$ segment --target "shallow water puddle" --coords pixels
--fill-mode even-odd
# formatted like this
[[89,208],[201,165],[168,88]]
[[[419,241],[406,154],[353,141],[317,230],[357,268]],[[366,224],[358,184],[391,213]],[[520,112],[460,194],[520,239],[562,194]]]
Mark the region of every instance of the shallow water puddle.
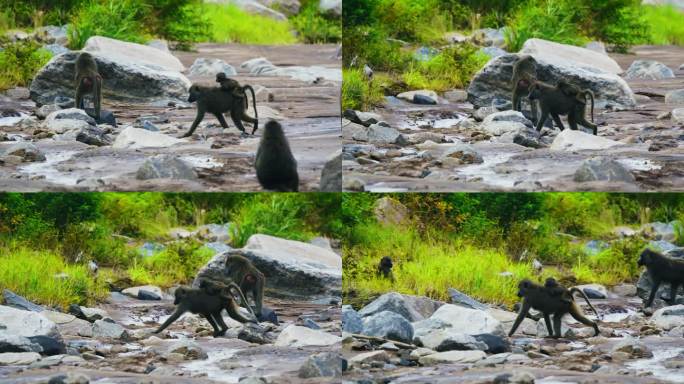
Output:
[[32,177],[38,176],[49,182],[57,183],[72,186],[76,185],[81,176],[77,174],[67,174],[60,171],[56,168],[56,164],[69,160],[78,152],[76,151],[64,151],[62,152],[45,153],[46,160],[42,162],[34,162],[18,168],[19,172],[25,173]]
[[189,155],[185,156],[181,156],[180,159],[186,162],[195,168],[204,168],[208,169],[221,167],[224,165],[213,158],[213,157],[206,155]]
[[468,181],[472,179],[481,179],[482,182],[493,186],[505,188],[511,188],[515,186],[515,181],[513,178],[502,176],[495,171],[495,166],[504,163],[514,156],[514,153],[498,153],[483,155],[483,163],[470,165],[464,167],[456,170],[456,174],[463,177]]
[[680,369],[668,369],[662,364],[665,360],[676,357],[684,352],[684,347],[677,347],[675,348],[652,349],[654,356],[653,358],[634,361],[626,363],[627,367],[634,369],[638,372],[643,373],[652,373],[655,378],[680,383],[684,383],[684,370]]
[[635,311],[631,309],[626,309],[625,312],[611,313],[603,315],[601,321],[611,323],[616,323],[620,322],[624,320],[630,316],[636,314],[636,311]]
[[239,369],[222,370],[220,367],[225,361],[233,358],[238,351],[239,350],[227,349],[221,349],[223,350],[208,352],[208,358],[204,360],[197,360],[181,365],[182,369],[193,374],[199,374],[206,375],[207,378],[222,382],[231,383],[238,383],[239,379],[245,374]]
[[629,169],[637,171],[645,171],[658,170],[662,168],[662,165],[654,164],[651,160],[640,158],[642,159],[621,159],[615,160],[624,166]]

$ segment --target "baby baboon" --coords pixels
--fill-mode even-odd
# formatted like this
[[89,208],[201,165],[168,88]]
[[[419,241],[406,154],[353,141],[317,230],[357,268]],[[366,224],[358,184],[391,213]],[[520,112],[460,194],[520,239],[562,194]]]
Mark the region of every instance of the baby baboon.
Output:
[[274,190],[284,192],[298,192],[299,180],[297,170],[297,163],[292,153],[287,139],[280,124],[278,122],[271,120],[265,126],[263,134],[256,155],[255,165],[257,177],[259,182],[264,189]]
[[197,115],[191,126],[190,130],[181,137],[186,137],[191,136],[204,117],[206,112],[213,114],[219,121],[223,128],[229,128],[222,114],[230,111],[231,118],[237,128],[243,132],[246,132],[244,127],[241,121],[246,121],[255,124],[256,128],[257,120],[247,115],[245,103],[243,99],[234,97],[232,92],[225,92],[219,87],[207,87],[194,84],[190,88],[188,102],[197,102]]
[[[529,93],[529,89],[533,82],[537,81],[537,61],[531,56],[527,55],[523,55],[514,63],[513,68],[511,81],[512,91],[512,100],[513,110],[522,112],[522,97]],[[537,110],[537,103],[530,101],[531,112],[534,120],[538,119]]]
[[224,335],[228,327],[225,323],[221,315],[221,311],[225,308],[228,312],[230,317],[242,323],[250,322],[252,321],[242,316],[232,294],[211,295],[202,289],[197,289],[186,287],[178,287],[175,292],[175,297],[174,304],[177,305],[175,312],[153,333],[159,333],[165,329],[175,321],[183,314],[188,311],[195,314],[199,314],[206,318],[214,330],[213,337]]
[[[254,304],[254,308],[253,313],[256,313],[256,317],[261,320],[263,300],[263,294],[265,282],[265,276],[253,264],[249,259],[239,255],[231,255],[226,258],[225,267],[225,275],[231,280],[236,283],[245,295],[251,293]],[[243,304],[246,307],[251,308],[247,300],[245,298]]]
[[640,266],[645,266],[653,281],[653,285],[648,299],[644,307],[651,307],[658,289],[662,282],[670,283],[671,289],[670,299],[666,301],[670,305],[674,305],[676,301],[676,297],[679,286],[684,285],[684,259],[677,259],[668,257],[658,252],[647,248],[641,253],[637,263]]
[[[228,312],[230,303],[235,303],[236,296],[243,304],[248,302],[239,286],[235,283],[231,281],[227,283],[206,277],[199,279],[199,288],[202,289],[210,295],[217,295],[223,298],[226,304],[225,308]],[[256,318],[257,317],[250,305],[246,305],[247,310]]]
[[[529,99],[533,101],[538,99],[541,111],[541,117],[537,123],[537,129],[539,132],[550,114],[558,127],[562,130],[565,130],[559,115],[568,115],[568,122],[572,130],[578,130],[577,123],[592,129],[595,136],[597,133],[597,125],[587,121],[585,116],[586,110],[586,99],[583,103],[582,97],[590,96],[591,100],[592,116],[594,108],[594,100],[593,93],[589,90],[581,90],[565,83],[553,86],[536,80],[530,87]],[[575,89],[580,90],[575,94]]]
[[386,256],[382,257],[377,267],[377,274],[385,278],[389,278],[393,281],[394,279],[392,271],[393,264],[392,260],[389,256]]
[[85,103],[84,98],[85,94],[91,93],[93,98],[94,108],[95,119],[100,120],[101,104],[101,98],[102,78],[98,71],[97,65],[92,55],[87,52],[81,52],[75,62],[75,86],[76,90],[75,99],[75,108],[77,108],[85,110]]
[[253,106],[255,117],[254,127],[252,133],[253,135],[258,128],[258,113],[256,108],[255,91],[250,85],[241,86],[239,82],[233,79],[227,77],[225,73],[221,72],[216,74],[216,82],[220,83],[220,86],[222,90],[230,92],[234,98],[243,100],[245,110],[248,109],[247,89],[252,93]]
[[[585,317],[579,306],[574,300],[572,293],[577,292],[583,297],[598,317],[598,314],[584,293],[579,289],[574,287],[568,290],[563,288],[564,292],[560,292],[560,298],[556,289],[561,288],[554,280],[550,282],[551,288],[538,285],[526,279],[520,282],[518,286],[518,296],[522,298],[522,304],[517,317],[509,333],[509,337],[513,335],[516,330],[531,308],[539,311],[543,314],[549,335],[555,338],[560,338],[561,334],[561,320],[564,315],[568,313],[576,320],[586,325],[593,326],[596,335],[600,334],[597,324]],[[553,328],[550,318],[553,313]]]

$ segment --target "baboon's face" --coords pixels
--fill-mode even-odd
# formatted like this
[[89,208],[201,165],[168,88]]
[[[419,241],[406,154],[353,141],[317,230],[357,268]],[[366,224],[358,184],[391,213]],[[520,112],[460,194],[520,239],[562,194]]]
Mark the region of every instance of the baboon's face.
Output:
[[198,86],[196,85],[194,85],[190,87],[189,91],[189,95],[188,102],[195,102],[199,99],[200,95],[200,91]]
[[645,249],[641,254],[637,262],[638,266],[646,266],[650,264],[651,264],[652,260],[651,254],[649,250]]

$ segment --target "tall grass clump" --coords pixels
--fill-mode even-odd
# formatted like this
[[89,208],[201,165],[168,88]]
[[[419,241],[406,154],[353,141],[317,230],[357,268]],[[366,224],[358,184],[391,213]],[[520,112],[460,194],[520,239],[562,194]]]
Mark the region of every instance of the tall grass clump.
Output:
[[342,109],[370,110],[373,106],[380,104],[384,99],[384,94],[379,81],[370,81],[366,79],[361,69],[343,69],[342,99]]
[[290,18],[290,22],[297,32],[300,41],[307,43],[332,43],[340,41],[342,37],[342,31],[341,18],[323,15],[319,11],[319,0],[304,0],[298,14]]
[[145,42],[149,37],[146,33],[141,22],[145,11],[143,3],[131,0],[106,0],[101,2],[95,1],[88,3],[75,14],[68,31],[69,47],[73,49],[81,49],[89,38],[93,36],[103,36],[125,41],[140,43]]
[[211,40],[218,43],[264,44],[295,44],[297,40],[293,33],[290,24],[286,21],[280,21],[264,16],[247,13],[236,6],[231,4],[205,4],[204,7],[206,16],[211,27]]
[[671,5],[652,6],[644,5],[642,9],[644,13],[644,18],[645,24],[650,26],[650,33],[646,42],[659,45],[684,45],[684,13],[680,10]]
[[88,268],[81,264],[68,264],[56,253],[49,251],[39,251],[21,247],[20,248],[6,249],[0,252],[0,287],[19,293],[28,299],[49,307],[55,306],[64,309],[73,303],[87,305],[106,297],[108,291],[103,281],[97,279],[90,274]]
[[38,43],[31,41],[21,41],[13,43],[0,44],[3,49],[0,53],[0,90],[4,90],[12,87],[21,86],[28,86],[35,73],[49,61],[52,55],[49,51],[42,49]]
[[199,269],[209,261],[214,254],[213,250],[203,247],[199,242],[191,241],[178,241],[168,245],[165,249],[151,256],[145,257],[139,257],[128,270],[128,275],[134,284],[151,284],[163,287],[168,287],[178,283],[189,283],[196,274]]
[[413,63],[410,67],[403,75],[403,79],[411,89],[428,89],[440,92],[455,88],[462,88],[466,86],[477,71],[478,71],[486,64],[489,59],[486,55],[479,53],[473,45],[469,44],[463,44],[445,49],[435,56],[427,61]]

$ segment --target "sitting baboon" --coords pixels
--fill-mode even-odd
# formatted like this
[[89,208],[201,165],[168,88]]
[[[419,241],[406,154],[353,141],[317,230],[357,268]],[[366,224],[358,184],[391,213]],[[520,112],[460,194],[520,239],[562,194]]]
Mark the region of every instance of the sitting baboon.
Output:
[[392,272],[393,264],[392,260],[389,256],[385,256],[381,258],[381,259],[377,267],[377,274],[384,278],[388,278],[394,281],[394,277]]
[[[230,302],[235,302],[236,298],[242,303],[245,303],[245,306],[252,316],[257,317],[251,306],[247,305],[247,300],[239,286],[235,283],[231,281],[228,283],[207,277],[199,278],[199,288],[202,289],[210,295],[216,295],[222,297],[228,306]],[[225,310],[228,310],[227,306]]]
[[249,85],[241,86],[238,81],[227,77],[225,73],[221,72],[216,74],[216,82],[220,83],[221,89],[231,93],[234,98],[243,100],[245,110],[248,109],[247,89],[252,93],[253,105],[255,117],[254,127],[252,133],[254,134],[258,128],[258,112],[256,107],[255,92],[253,88]]
[[[522,304],[517,317],[509,333],[509,337],[513,335],[515,331],[526,316],[531,308],[542,312],[549,335],[555,338],[561,338],[561,320],[564,315],[568,313],[576,320],[586,325],[592,326],[595,331],[595,335],[599,335],[599,329],[597,323],[585,317],[581,309],[572,296],[573,293],[579,293],[586,301],[598,317],[598,314],[584,293],[579,289],[574,287],[559,294],[556,290],[559,287],[555,281],[551,282],[551,288],[539,285],[526,279],[519,282],[517,295],[522,298]],[[553,314],[553,328],[550,318]]]
[[265,126],[263,134],[256,154],[255,165],[257,178],[261,186],[265,189],[283,192],[298,192],[299,182],[297,168],[297,162],[292,153],[287,139],[281,126],[278,122],[271,120]]
[[[242,256],[236,254],[227,256],[225,264],[225,276],[237,284],[246,296],[251,293],[254,304],[254,308],[253,313],[256,313],[256,317],[261,321],[263,301],[263,294],[265,282],[265,275],[256,268],[250,260]],[[249,308],[251,308],[246,299],[244,299],[243,305]]]
[[650,307],[654,300],[659,287],[662,282],[670,283],[671,288],[670,298],[666,302],[670,305],[674,305],[676,301],[676,297],[679,286],[684,285],[684,259],[679,259],[671,258],[660,253],[647,248],[641,253],[637,262],[638,266],[645,266],[652,279],[653,283],[647,302],[645,304],[645,308]]
[[[513,66],[511,82],[512,92],[512,102],[513,110],[522,112],[522,100],[523,96],[529,94],[529,89],[533,82],[537,81],[537,62],[532,56],[524,55],[519,57]],[[536,119],[538,118],[537,109],[537,105],[534,101],[530,101],[530,106],[533,120],[537,123]]]
[[175,312],[153,333],[159,333],[165,329],[175,321],[183,314],[188,311],[195,314],[199,314],[206,318],[214,330],[213,337],[224,335],[228,327],[222,318],[221,311],[226,309],[230,317],[242,323],[251,322],[252,320],[246,318],[239,313],[239,308],[232,295],[228,292],[224,292],[218,295],[211,295],[203,289],[196,289],[188,287],[178,287],[175,292],[175,297],[174,304],[177,306]]
[[92,55],[87,52],[81,52],[77,58],[75,64],[75,108],[86,110],[84,96],[89,93],[92,94],[94,107],[94,118],[100,120],[101,104],[102,96],[101,98],[102,78],[98,71],[97,65]]
[[[565,130],[559,115],[568,115],[568,121],[571,129],[576,130],[578,129],[577,123],[592,129],[595,136],[597,133],[597,125],[587,121],[585,116],[586,112],[586,100],[583,103],[581,95],[590,96],[591,100],[592,116],[594,108],[594,100],[593,93],[589,90],[580,90],[576,95],[571,87],[566,82],[559,86],[553,86],[536,80],[530,87],[529,99],[533,101],[538,99],[541,112],[541,117],[537,123],[537,130],[540,131],[550,114],[559,129]],[[566,94],[567,91],[570,95]]]
[[246,133],[245,129],[242,123],[243,120],[254,124],[256,128],[257,120],[247,115],[245,103],[243,99],[234,97],[232,92],[225,92],[219,87],[207,87],[194,84],[190,88],[188,102],[197,102],[197,114],[192,124],[190,129],[183,137],[191,136],[204,117],[206,112],[213,114],[219,121],[223,128],[229,128],[223,116],[223,113],[230,112],[231,119],[239,130]]

